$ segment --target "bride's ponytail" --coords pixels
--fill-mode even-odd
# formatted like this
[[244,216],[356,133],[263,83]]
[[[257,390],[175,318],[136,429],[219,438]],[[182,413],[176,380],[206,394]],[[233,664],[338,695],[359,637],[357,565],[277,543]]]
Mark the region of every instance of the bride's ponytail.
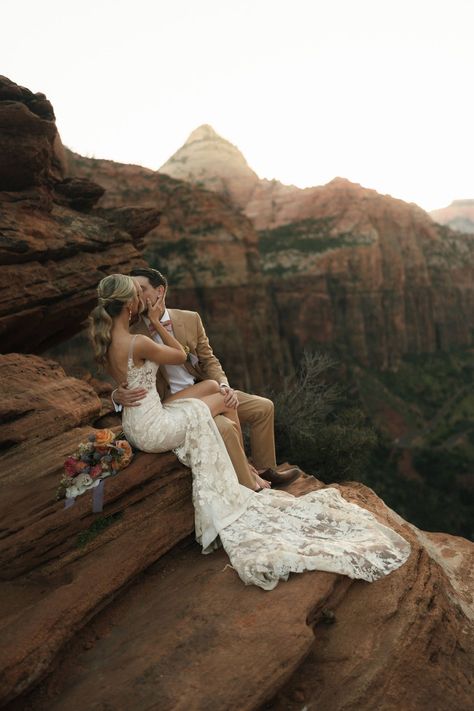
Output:
[[104,366],[106,361],[106,356],[111,340],[111,331],[113,322],[111,317],[102,304],[98,304],[92,311],[89,318],[89,331],[94,350],[95,360],[99,365]]
[[131,300],[136,294],[135,285],[131,277],[120,274],[113,274],[102,279],[97,288],[98,298],[98,304],[92,311],[89,317],[89,335],[94,349],[95,359],[99,365],[105,366],[109,347],[111,342],[111,334],[113,323],[113,318],[120,314],[125,304]]

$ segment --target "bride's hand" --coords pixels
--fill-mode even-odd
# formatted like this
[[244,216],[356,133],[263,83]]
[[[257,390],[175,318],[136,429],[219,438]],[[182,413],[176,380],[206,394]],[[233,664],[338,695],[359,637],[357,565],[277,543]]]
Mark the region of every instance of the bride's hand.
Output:
[[234,390],[227,385],[222,384],[219,386],[221,391],[224,396],[224,404],[228,407],[234,409],[238,409],[239,402],[236,394]]
[[164,294],[159,296],[153,305],[148,297],[146,302],[147,308],[147,314],[154,327],[156,324],[159,323],[164,313],[164,304],[163,306],[164,298]]

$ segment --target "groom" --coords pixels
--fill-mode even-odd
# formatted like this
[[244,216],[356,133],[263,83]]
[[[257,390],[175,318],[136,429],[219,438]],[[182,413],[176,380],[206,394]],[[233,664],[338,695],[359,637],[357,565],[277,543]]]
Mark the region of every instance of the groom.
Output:
[[[160,319],[165,327],[172,330],[174,336],[185,348],[188,353],[188,359],[184,365],[159,367],[157,374],[157,389],[161,400],[199,381],[207,379],[216,380],[219,384],[227,406],[237,408],[241,425],[250,425],[250,433],[252,457],[259,475],[275,485],[287,485],[300,476],[299,469],[290,469],[284,472],[276,472],[273,403],[269,399],[232,389],[219,361],[213,353],[199,315],[195,312],[176,309],[167,309],[164,300],[168,286],[167,279],[157,270],[150,268],[135,268],[129,274],[140,283],[145,303],[148,298],[152,304],[162,297],[164,310]],[[224,415],[216,415],[215,421],[225,444],[240,483],[252,489],[255,485],[236,425]],[[121,406],[138,406],[147,392],[122,386],[112,393],[113,404]],[[160,341],[144,311],[138,322],[131,327],[131,333],[140,333]]]

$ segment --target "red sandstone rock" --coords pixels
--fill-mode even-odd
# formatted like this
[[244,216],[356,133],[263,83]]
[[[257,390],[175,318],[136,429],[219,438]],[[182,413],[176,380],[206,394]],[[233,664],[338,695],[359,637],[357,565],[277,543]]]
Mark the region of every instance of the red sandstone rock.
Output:
[[[180,183],[148,170],[97,160],[92,161],[69,154],[70,165],[81,175],[106,183],[109,189],[102,204],[118,204],[132,192],[138,204],[157,204],[163,213],[160,229],[147,235],[147,260],[169,272],[177,301],[200,310],[210,323],[210,333],[232,375],[248,388],[245,380],[252,369],[239,370],[241,351],[235,337],[239,331],[236,302],[232,307],[234,337],[229,339],[219,306],[233,297],[236,280],[261,308],[265,319],[257,332],[267,334],[272,359],[298,361],[304,348],[312,350],[328,347],[369,367],[396,369],[403,355],[447,350],[470,344],[474,318],[474,237],[460,234],[438,225],[420,208],[337,177],[325,186],[302,190],[273,181],[256,181],[242,157],[228,162],[215,158],[228,156],[228,143],[215,134],[209,138],[204,135],[182,148],[189,160],[181,163],[181,152],[172,163],[181,177],[233,197],[235,207],[242,208],[259,232],[259,237],[246,226],[247,242],[239,245],[238,232],[225,217],[222,208],[195,187],[186,192]],[[252,185],[251,195],[242,187],[245,174]],[[266,284],[255,294],[255,284]],[[258,389],[261,376],[251,384]],[[279,346],[274,339],[278,328]]]
[[0,76],[0,190],[19,190],[43,184],[50,184],[52,180],[59,180],[63,177],[62,148],[55,123],[53,108],[44,95],[39,93],[34,94],[28,89],[19,86],[5,77]]
[[[1,533],[0,542],[0,586],[2,641],[0,656],[0,703],[28,688],[46,672],[64,643],[124,585],[193,530],[190,473],[171,454],[155,455],[139,454],[128,468],[106,482],[104,513],[96,516],[91,510],[91,494],[85,494],[72,509],[64,510],[64,501],[56,501],[56,491],[62,474],[64,460],[92,430],[89,423],[99,414],[100,401],[88,383],[68,377],[57,364],[32,356],[11,354],[0,358],[0,428],[2,496],[0,506]],[[94,524],[105,519],[113,524],[99,536],[94,536]]]
[[35,94],[0,76],[0,291],[0,328],[1,348],[3,352],[15,350],[39,352],[81,330],[85,319],[94,303],[97,283],[105,275],[114,272],[127,272],[133,266],[145,265],[139,252],[145,234],[159,223],[159,212],[155,209],[139,210],[122,207],[99,216],[81,214],[70,207],[89,209],[103,192],[103,188],[92,182],[77,178],[63,180],[63,158],[52,107],[42,94]]
[[185,183],[137,166],[127,166],[109,161],[84,158],[68,152],[69,170],[74,174],[97,182],[107,188],[94,213],[102,216],[128,199],[141,209],[153,205],[161,213],[160,226],[146,234],[144,256],[150,265],[162,270],[169,277],[170,287],[167,304],[175,307],[196,310],[201,314],[213,347],[234,382],[243,388],[253,388],[258,392],[264,390],[279,371],[287,354],[286,346],[280,343],[276,326],[277,318],[262,275],[258,247],[258,236],[247,218],[236,211],[229,201],[217,194],[190,186]]
[[[64,207],[54,205],[49,212],[32,208],[30,204],[20,201],[2,205],[0,195],[0,232],[0,287],[2,295],[0,299],[0,335],[2,352],[16,350],[39,352],[79,331],[95,302],[97,284],[107,273],[128,272],[132,266],[138,266],[144,263],[130,235],[104,219],[87,216]],[[156,212],[155,224],[159,219]]]
[[[75,709],[80,704],[99,709],[110,703],[115,710],[131,708],[137,699],[146,709],[223,708],[256,709],[279,693],[274,703],[289,704],[289,699],[317,699],[320,709],[342,710],[348,699],[358,708],[411,708],[421,711],[431,693],[432,709],[449,690],[452,709],[466,708],[473,642],[472,574],[473,544],[459,538],[421,532],[403,521],[368,488],[352,481],[337,486],[345,498],[365,507],[410,540],[414,551],[405,566],[375,585],[323,573],[295,575],[270,593],[244,586],[227,564],[224,552],[202,557],[197,545],[149,567],[194,530],[190,473],[171,454],[153,455],[138,454],[126,470],[106,481],[104,514],[92,515],[90,493],[80,497],[72,510],[54,497],[64,460],[88,434],[101,405],[89,384],[68,377],[53,363],[34,356],[10,355],[0,358],[0,402],[4,402],[0,430],[2,482],[0,556],[0,586],[2,642],[0,649],[0,699],[12,709]],[[296,496],[325,484],[305,475],[289,488]],[[113,599],[132,581],[137,584],[114,603]],[[338,673],[334,674],[334,658],[338,658]]]
[[[337,487],[346,498],[372,510],[382,521],[396,528],[412,542],[413,552],[406,564],[386,578],[371,584],[321,572],[293,575],[270,594],[252,586],[245,588],[229,566],[224,551],[202,557],[196,543],[170,553],[148,569],[142,578],[81,631],[50,677],[22,703],[31,711],[113,707],[117,711],[127,711],[135,706],[163,711],[179,709],[301,709],[301,704],[327,711],[351,708],[396,711],[400,709],[444,711],[449,694],[449,707],[458,710],[469,708],[474,642],[472,617],[474,609],[448,580],[442,567],[419,540],[424,534],[403,522],[365,486],[352,483]],[[450,536],[453,576],[469,584],[465,568],[473,563],[474,545]],[[296,495],[323,485],[307,476],[290,487]]]

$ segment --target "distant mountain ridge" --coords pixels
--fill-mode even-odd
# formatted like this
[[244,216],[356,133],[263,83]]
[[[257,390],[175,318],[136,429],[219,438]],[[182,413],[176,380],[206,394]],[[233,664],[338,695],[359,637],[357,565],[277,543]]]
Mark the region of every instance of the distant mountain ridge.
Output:
[[463,232],[474,233],[474,199],[460,199],[454,201],[447,207],[435,210],[430,212],[431,217],[438,223],[449,226],[453,229]]
[[[277,180],[260,179],[250,166],[241,151],[232,143],[218,134],[210,125],[204,124],[193,131],[183,145],[160,167],[158,172],[225,195],[250,218],[258,230],[272,229],[297,220],[316,217],[313,207],[328,186],[338,186],[359,192],[397,200],[389,195],[383,196],[376,191],[365,188],[342,177],[335,177],[325,185],[302,188],[284,184]],[[414,210],[415,204],[398,200],[400,205],[410,205]]]

